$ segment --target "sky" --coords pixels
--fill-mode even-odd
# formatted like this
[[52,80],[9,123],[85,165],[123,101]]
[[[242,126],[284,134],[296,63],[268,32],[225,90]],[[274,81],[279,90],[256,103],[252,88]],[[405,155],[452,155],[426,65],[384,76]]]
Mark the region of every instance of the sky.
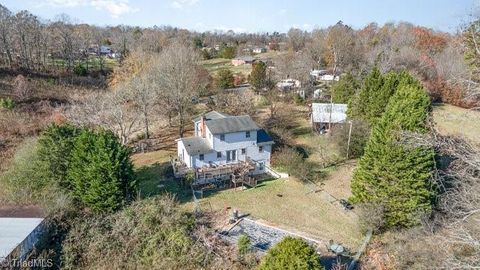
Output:
[[449,32],[454,32],[469,19],[468,15],[478,11],[480,7],[480,0],[295,0],[156,0],[1,0],[0,3],[15,12],[25,9],[44,19],[53,19],[60,14],[67,14],[77,22],[93,24],[101,26],[121,24],[146,27],[167,25],[199,31],[216,30],[232,30],[236,32],[286,32],[292,27],[298,28],[310,31],[315,28],[332,25],[341,20],[345,23],[357,29],[373,22],[383,25],[384,23],[406,21],[438,30]]

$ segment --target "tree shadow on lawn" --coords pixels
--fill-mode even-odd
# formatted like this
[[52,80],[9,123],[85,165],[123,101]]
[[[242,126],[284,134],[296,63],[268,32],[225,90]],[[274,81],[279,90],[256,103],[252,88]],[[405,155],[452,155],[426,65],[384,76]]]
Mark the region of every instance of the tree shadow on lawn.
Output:
[[179,180],[176,180],[173,176],[173,172],[169,162],[158,163],[158,162],[151,165],[144,166],[136,170],[136,175],[139,185],[140,198],[146,198],[168,193],[174,194],[180,203],[184,203],[191,200],[191,190],[184,188]]

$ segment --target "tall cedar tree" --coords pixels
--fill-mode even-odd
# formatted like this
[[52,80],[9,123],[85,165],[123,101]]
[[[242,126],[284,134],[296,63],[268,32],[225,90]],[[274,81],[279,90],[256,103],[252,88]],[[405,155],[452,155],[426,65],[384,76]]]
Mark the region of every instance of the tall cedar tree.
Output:
[[[371,125],[371,122],[366,118],[369,113],[369,109],[372,102],[376,97],[383,85],[383,77],[380,70],[375,66],[365,79],[363,83],[362,87],[360,91],[356,97],[351,99],[347,113],[350,118],[357,119],[367,120]],[[382,104],[387,104],[388,100]]]
[[290,237],[286,237],[269,250],[264,258],[258,268],[259,270],[282,269],[303,269],[307,270],[320,269],[324,269],[320,263],[320,259],[315,250],[315,249],[302,239]]
[[256,89],[258,90],[263,88],[266,87],[267,79],[267,75],[266,71],[267,67],[265,63],[263,61],[259,61],[255,63],[254,62],[252,69],[249,80],[251,85]]
[[216,86],[221,89],[233,88],[234,86],[234,77],[232,71],[228,69],[221,69],[217,74],[216,82]]
[[349,103],[351,99],[354,95],[357,89],[360,87],[358,82],[355,78],[351,73],[348,73],[344,76],[340,77],[340,80],[333,85],[332,88],[332,98],[334,103]]
[[369,74],[365,80],[361,89],[357,97],[350,100],[348,114],[350,118],[359,119],[366,121],[373,127],[380,119],[390,99],[395,93],[400,86],[407,85],[412,85],[421,87],[421,84],[407,72],[395,73],[397,72],[391,72],[384,75],[381,74],[376,66]]
[[73,148],[75,140],[81,130],[79,128],[69,124],[60,125],[52,124],[43,133],[39,140],[39,144],[38,153],[41,166],[45,166],[44,169],[52,183],[58,183],[59,186],[67,190],[71,190],[72,186],[67,179],[67,171],[69,164],[70,155]]
[[393,96],[387,106],[385,113],[373,129],[359,166],[354,173],[352,183],[353,202],[362,203],[371,203],[382,206],[384,210],[385,227],[402,226],[412,226],[418,222],[418,214],[431,210],[434,193],[431,187],[432,170],[434,165],[434,153],[431,147],[406,145],[401,143],[401,131],[423,133],[427,132],[426,123],[431,104],[430,99],[422,88],[415,82],[411,85],[402,85]]
[[73,185],[73,191],[74,197],[84,205],[92,209],[97,212],[110,212],[119,208],[123,205],[132,200],[136,192],[136,182],[134,178],[133,165],[130,160],[130,150],[121,144],[118,139],[112,132],[102,130],[96,131],[84,129],[76,139],[70,160],[68,171],[68,179]]

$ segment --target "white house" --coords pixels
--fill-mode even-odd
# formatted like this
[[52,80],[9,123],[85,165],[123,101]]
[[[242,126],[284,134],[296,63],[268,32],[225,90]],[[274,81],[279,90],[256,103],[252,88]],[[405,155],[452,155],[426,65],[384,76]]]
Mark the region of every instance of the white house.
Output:
[[195,169],[225,167],[232,164],[245,163],[254,164],[251,172],[248,172],[252,175],[265,173],[265,166],[270,166],[270,158],[273,142],[271,138],[263,129],[259,128],[249,115],[236,116],[232,116],[214,111],[212,111],[194,119],[194,136],[178,139],[177,143],[178,159],[188,168]]
[[265,53],[267,51],[266,48],[262,47],[257,47],[253,49],[252,52],[256,54]]
[[328,70],[316,70],[314,69],[310,71],[310,76],[316,80],[317,81],[326,81],[324,82],[333,81],[337,81],[339,80],[339,76],[337,75],[331,74],[333,73],[326,71]]
[[301,87],[301,83],[299,80],[291,79],[286,79],[282,80],[276,84],[276,87],[281,90],[290,90]]
[[329,124],[332,125],[340,124],[345,122],[347,118],[346,111],[347,113],[347,104],[323,103],[312,103],[311,110],[311,121],[313,129],[314,129],[322,133],[327,131]]

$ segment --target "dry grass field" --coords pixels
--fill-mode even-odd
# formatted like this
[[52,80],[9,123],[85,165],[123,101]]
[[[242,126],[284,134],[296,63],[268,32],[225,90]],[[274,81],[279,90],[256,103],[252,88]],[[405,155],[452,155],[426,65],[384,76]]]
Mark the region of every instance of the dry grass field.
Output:
[[473,143],[480,145],[480,112],[466,109],[446,104],[440,105],[435,105],[433,111],[433,119],[435,122],[435,126],[438,131],[442,134],[447,135],[454,135],[462,137],[468,140]]

